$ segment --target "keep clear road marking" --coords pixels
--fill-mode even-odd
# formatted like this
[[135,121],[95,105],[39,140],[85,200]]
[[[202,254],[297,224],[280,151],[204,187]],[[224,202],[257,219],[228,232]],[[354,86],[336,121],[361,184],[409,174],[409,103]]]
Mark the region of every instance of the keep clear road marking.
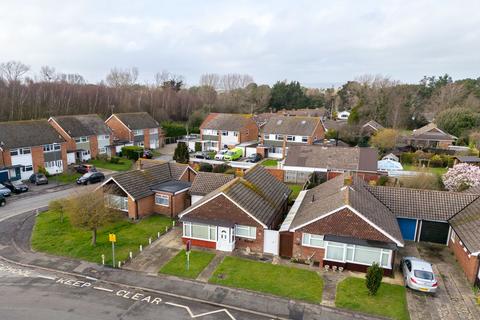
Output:
[[101,287],[93,287],[93,289],[107,292],[111,292],[109,293],[113,292],[113,290]]
[[217,313],[224,312],[233,320],[236,320],[230,312],[226,309],[221,309],[213,311],[200,314],[194,315],[191,310],[188,306],[181,305],[169,302],[165,302],[165,304],[177,307],[184,308],[189,314],[191,318],[197,318],[208,315]]

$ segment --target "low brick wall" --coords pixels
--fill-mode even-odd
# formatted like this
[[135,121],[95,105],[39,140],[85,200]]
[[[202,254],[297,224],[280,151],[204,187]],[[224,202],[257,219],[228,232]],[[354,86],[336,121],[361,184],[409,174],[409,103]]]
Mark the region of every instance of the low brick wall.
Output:
[[282,169],[273,168],[265,167],[265,169],[267,169],[269,173],[273,175],[275,178],[282,182],[284,181],[284,170]]

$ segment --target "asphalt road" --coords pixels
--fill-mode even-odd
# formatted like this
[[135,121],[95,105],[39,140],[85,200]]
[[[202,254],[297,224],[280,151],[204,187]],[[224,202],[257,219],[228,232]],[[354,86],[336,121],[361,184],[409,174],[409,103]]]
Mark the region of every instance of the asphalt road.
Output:
[[105,285],[89,279],[66,276],[43,271],[39,272],[33,269],[23,268],[0,262],[0,319],[7,320],[33,319],[38,320],[73,319],[146,319],[150,320],[169,319],[214,319],[218,320],[247,319],[270,319],[265,317],[254,314],[225,309],[182,299],[178,299],[149,292],[109,284]]

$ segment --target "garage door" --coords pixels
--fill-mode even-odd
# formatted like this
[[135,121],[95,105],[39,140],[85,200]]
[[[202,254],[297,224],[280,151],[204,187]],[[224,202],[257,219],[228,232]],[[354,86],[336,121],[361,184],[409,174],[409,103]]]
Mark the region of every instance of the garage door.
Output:
[[449,224],[442,222],[437,222],[422,220],[422,224],[420,236],[420,241],[431,242],[435,243],[446,244],[448,236],[449,228]]
[[399,218],[397,220],[404,240],[415,240],[416,222],[418,220],[413,219]]

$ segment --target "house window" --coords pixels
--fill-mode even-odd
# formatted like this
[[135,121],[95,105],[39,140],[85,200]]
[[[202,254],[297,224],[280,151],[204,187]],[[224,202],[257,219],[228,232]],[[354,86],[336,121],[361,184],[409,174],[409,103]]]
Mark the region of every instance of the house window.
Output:
[[61,149],[61,145],[59,144],[48,144],[43,146],[43,150],[44,152],[48,152],[59,151]]
[[227,136],[228,135],[228,131],[222,131],[222,136]]
[[23,167],[22,168],[22,172],[26,172],[33,171],[33,167],[32,165],[28,165]]
[[101,136],[101,139],[104,140],[109,140],[110,138],[110,136],[108,135],[105,135]]
[[10,151],[10,155],[13,156],[17,156],[19,154],[19,150],[17,149],[13,149]]
[[13,149],[10,151],[10,155],[13,156],[29,154],[31,154],[31,149],[29,148],[20,148],[18,149]]
[[99,153],[101,154],[105,154],[107,152],[107,148],[106,147],[103,147],[99,148]]
[[327,242],[325,256],[327,260],[342,262],[350,262],[363,265],[372,265],[373,262],[379,263],[380,266],[386,268],[390,268],[390,263],[392,251],[387,249],[377,248],[331,242]]
[[105,194],[105,200],[106,206],[115,209],[123,211],[128,212],[128,199],[129,198],[111,194]]
[[302,141],[303,143],[307,143],[308,141],[308,137],[306,136],[302,136]]
[[57,161],[53,161],[45,162],[44,164],[45,168],[49,168],[62,167],[63,163],[63,161],[61,160],[55,160]]
[[75,142],[78,143],[84,143],[89,141],[89,138],[86,136],[82,136],[84,137],[79,137],[75,138]]
[[283,141],[284,140],[284,136],[280,134],[277,134],[276,136],[276,140]]
[[268,150],[269,153],[276,154],[282,154],[283,150],[283,148],[279,147],[270,147]]
[[238,137],[239,134],[238,131],[234,131],[233,134],[235,137]]
[[265,140],[269,140],[270,139],[270,135],[269,134],[265,134],[263,135],[264,139]]
[[134,136],[138,136],[143,135],[143,129],[140,129],[136,130],[132,130]]
[[158,128],[152,128],[154,129],[149,129],[149,133],[152,134],[157,134],[158,132]]
[[295,136],[289,135],[287,135],[287,141],[295,141]]
[[326,259],[336,261],[344,262],[344,252],[345,248],[344,244],[343,244],[328,242],[327,247],[326,255]]
[[305,233],[303,233],[302,240],[302,245],[305,246],[315,247],[320,248],[324,248],[324,236],[322,235],[317,235]]
[[235,228],[235,235],[238,237],[253,239],[256,239],[256,227],[253,227],[241,225],[236,225]]
[[201,240],[214,241],[216,240],[216,226],[200,224],[195,224],[187,222],[184,222],[183,227],[183,236],[185,237],[199,239]]
[[156,194],[155,197],[155,204],[158,205],[169,207],[169,197],[168,195]]

